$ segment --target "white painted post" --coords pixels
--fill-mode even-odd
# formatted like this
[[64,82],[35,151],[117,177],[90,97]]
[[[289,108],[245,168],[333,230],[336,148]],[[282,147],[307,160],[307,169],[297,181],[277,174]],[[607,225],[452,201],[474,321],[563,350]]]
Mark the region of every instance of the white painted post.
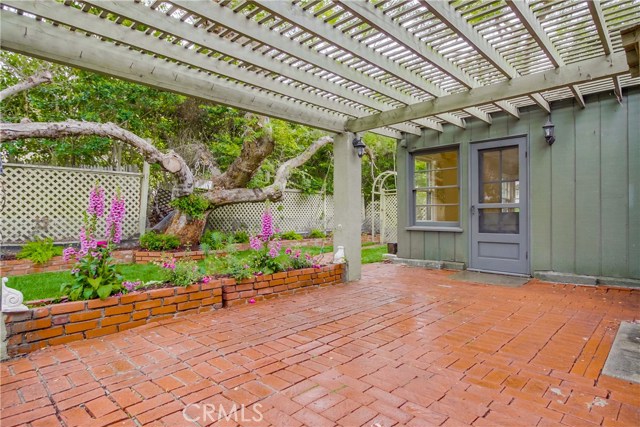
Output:
[[334,138],[334,229],[333,244],[335,249],[343,245],[347,263],[346,281],[358,280],[361,276],[361,235],[362,213],[361,170],[361,161],[352,145],[353,133],[341,133]]
[[149,163],[145,162],[143,164],[143,170],[141,184],[140,197],[140,201],[139,205],[140,209],[139,220],[139,231],[140,235],[144,234],[146,230],[147,213],[148,201],[149,187],[150,167]]

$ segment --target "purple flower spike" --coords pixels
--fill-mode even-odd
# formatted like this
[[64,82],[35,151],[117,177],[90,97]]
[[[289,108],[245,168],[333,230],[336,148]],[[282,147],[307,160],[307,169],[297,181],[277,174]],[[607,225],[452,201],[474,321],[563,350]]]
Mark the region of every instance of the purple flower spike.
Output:
[[89,198],[89,202],[87,212],[90,215],[94,215],[97,217],[103,217],[105,208],[104,203],[104,189],[97,184],[91,191]]
[[267,207],[264,212],[262,216],[262,231],[261,235],[262,239],[266,242],[266,241],[270,240],[274,233],[273,222],[273,218],[269,208]]

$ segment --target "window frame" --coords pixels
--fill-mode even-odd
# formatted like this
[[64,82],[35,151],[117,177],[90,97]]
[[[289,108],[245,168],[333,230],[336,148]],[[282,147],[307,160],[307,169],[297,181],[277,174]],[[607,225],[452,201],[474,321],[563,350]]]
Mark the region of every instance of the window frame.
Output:
[[[409,203],[409,226],[406,230],[443,231],[462,232],[461,226],[462,204],[462,191],[461,184],[462,176],[460,144],[413,150],[409,153],[408,160],[408,173],[407,187]],[[458,221],[419,221],[416,217],[416,213],[417,191],[415,185],[415,179],[416,175],[415,168],[415,160],[417,156],[441,152],[457,152],[457,185],[453,186],[449,185],[440,188],[458,188]],[[451,207],[455,204],[447,204]]]

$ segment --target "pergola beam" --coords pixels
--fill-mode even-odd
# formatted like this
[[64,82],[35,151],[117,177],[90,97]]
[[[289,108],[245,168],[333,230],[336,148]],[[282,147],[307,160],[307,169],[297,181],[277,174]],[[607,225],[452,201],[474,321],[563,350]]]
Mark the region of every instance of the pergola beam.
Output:
[[124,46],[107,45],[94,37],[90,37],[23,16],[2,10],[0,14],[2,20],[0,46],[4,49],[34,57],[103,74],[201,99],[303,124],[309,124],[321,129],[336,132],[343,130],[345,120],[340,116],[304,108],[299,104],[247,88],[231,82],[170,62],[131,50]]
[[536,103],[536,104],[548,113],[550,113],[551,109],[549,104],[540,93],[533,93],[528,96]]
[[420,0],[420,3],[425,7],[441,21],[453,30],[458,32],[458,35],[462,38],[499,71],[509,78],[514,78],[519,75],[516,69],[509,64],[489,42],[482,37],[473,26],[469,23],[445,2],[441,1],[434,1]]
[[624,53],[615,53],[611,55],[599,57],[568,65],[556,69],[515,78],[506,82],[502,82],[430,101],[399,108],[367,117],[348,121],[347,130],[354,132],[361,131],[404,121],[417,117],[432,115],[444,112],[459,110],[474,105],[480,105],[522,96],[528,96],[533,93],[547,91],[604,78],[609,78],[626,73],[629,69]]
[[529,7],[528,3],[523,0],[507,0],[507,3],[511,9],[529,33],[536,41],[538,45],[543,50],[547,57],[556,68],[564,65],[564,61],[554,46],[552,42]]
[[606,21],[599,1],[587,1],[588,7],[597,30],[599,37],[599,39],[603,47],[604,52],[607,56],[613,52],[613,48],[610,36],[607,27]]
[[518,108],[510,102],[506,100],[499,100],[492,103],[492,104],[500,108],[506,113],[517,119],[521,118],[520,117]]

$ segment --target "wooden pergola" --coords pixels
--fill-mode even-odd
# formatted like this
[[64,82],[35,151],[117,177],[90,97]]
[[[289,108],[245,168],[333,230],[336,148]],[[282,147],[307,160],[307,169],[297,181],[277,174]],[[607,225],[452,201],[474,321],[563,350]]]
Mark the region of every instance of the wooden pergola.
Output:
[[[622,88],[640,83],[637,73],[638,30],[627,35],[623,43],[619,30],[640,23],[640,0],[605,0],[599,1],[547,0],[375,0],[371,1],[295,0],[291,1],[213,0],[63,0],[2,0],[1,48],[7,50],[148,85],[337,133],[336,149],[336,199],[350,213],[359,210],[360,176],[349,171],[360,164],[349,148],[353,132],[371,131],[398,139],[405,133],[419,135],[423,127],[439,131],[449,124],[464,129],[469,118],[491,123],[492,114],[503,111],[518,118],[519,108],[536,104],[550,113],[550,102],[571,97],[584,107],[583,95],[612,90],[621,98]],[[360,274],[354,246],[359,237],[359,222],[353,215],[336,213],[337,243],[347,244],[347,259],[351,254],[354,276]],[[635,74],[631,76],[625,47]]]

